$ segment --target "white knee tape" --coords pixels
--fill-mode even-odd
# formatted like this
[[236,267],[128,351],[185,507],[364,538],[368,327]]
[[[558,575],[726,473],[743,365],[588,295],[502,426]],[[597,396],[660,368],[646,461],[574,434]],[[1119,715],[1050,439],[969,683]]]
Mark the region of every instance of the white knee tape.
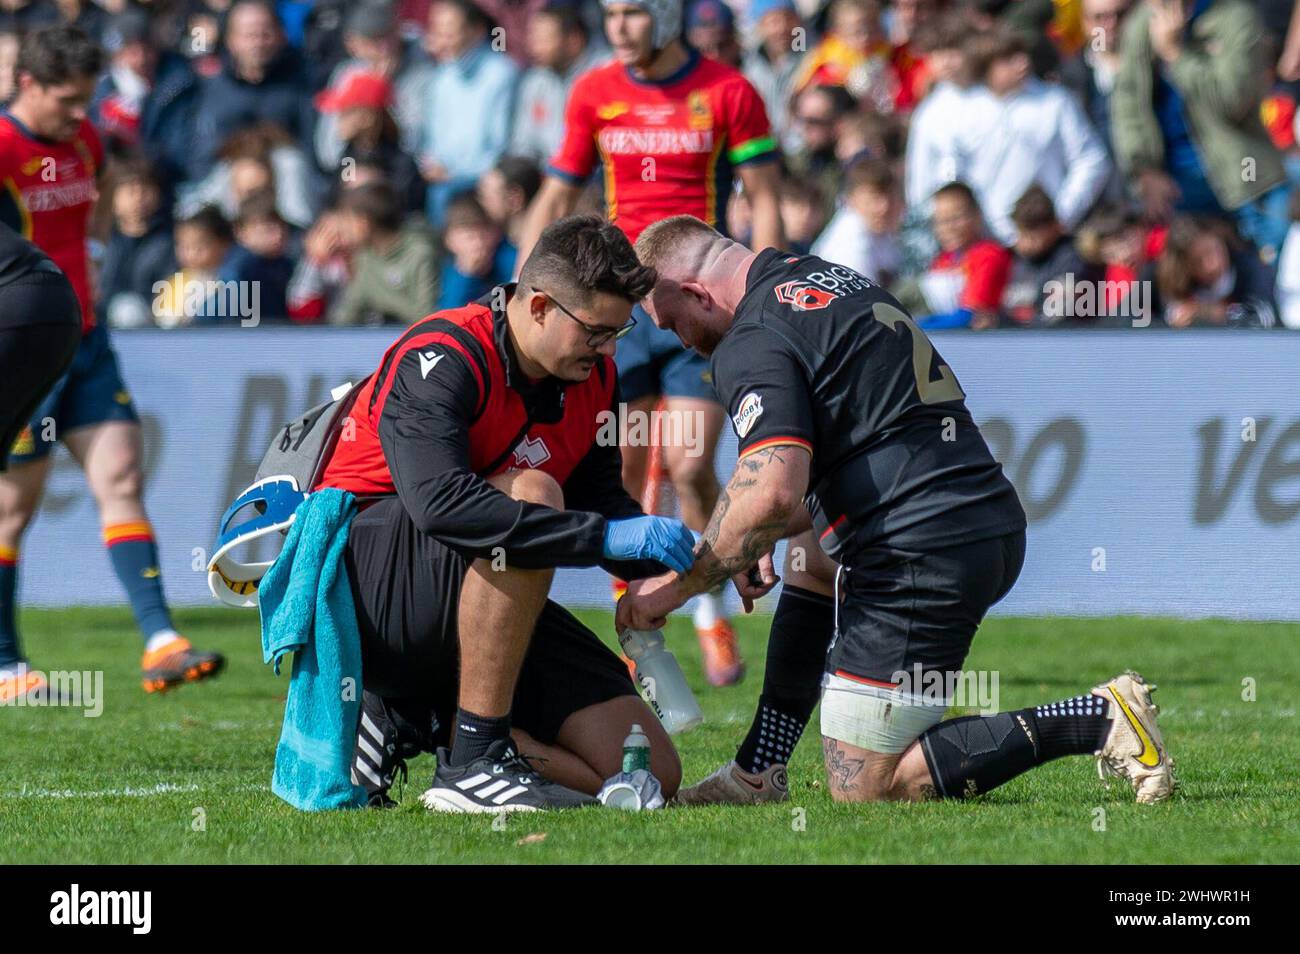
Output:
[[820,721],[822,735],[864,749],[885,754],[901,753],[926,730],[941,721],[946,710],[944,705],[926,704],[918,698],[895,689],[862,683],[829,673],[824,680]]

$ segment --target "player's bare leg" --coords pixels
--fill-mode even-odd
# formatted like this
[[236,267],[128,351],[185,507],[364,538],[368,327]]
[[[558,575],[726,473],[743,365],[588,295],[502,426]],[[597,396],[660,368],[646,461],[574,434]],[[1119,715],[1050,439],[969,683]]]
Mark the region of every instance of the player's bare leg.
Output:
[[[584,789],[557,782],[521,754],[544,757],[548,746],[530,746],[530,752],[520,753],[510,723],[510,710],[516,685],[533,631],[545,604],[554,569],[528,570],[509,567],[507,554],[502,561],[478,558],[469,566],[462,586],[457,619],[460,653],[460,685],[450,750],[440,749],[433,782],[421,799],[430,810],[475,813],[577,807],[595,802]],[[512,470],[488,479],[496,488],[516,499],[563,510],[563,493],[554,479],[539,470]],[[590,778],[580,762],[557,751],[554,772],[589,788]]]
[[824,554],[810,529],[789,539],[782,574],[784,589],[772,623],[762,695],[749,732],[737,751],[736,758],[678,795],[680,805],[727,804],[750,804],[783,800],[788,796],[787,764],[819,699],[826,652],[833,633],[833,595],[837,564]]
[[[636,500],[641,501],[644,493],[649,459],[649,429],[645,430],[645,439],[634,441],[623,441],[620,447],[622,459],[622,474],[623,484],[628,493]],[[659,400],[659,395],[647,395],[628,402],[628,421],[648,421]]]
[[[462,586],[458,614],[460,657],[460,683],[458,703],[461,710],[485,720],[503,720],[508,717],[515,688],[532,633],[547,598],[554,574],[554,569],[527,570],[508,566],[508,553],[499,560],[479,559],[472,562]],[[548,474],[533,470],[512,470],[489,479],[490,484],[515,499],[563,510],[563,496],[559,485]],[[451,753],[456,760],[461,750],[470,751],[463,737],[464,720],[459,720],[457,741]]]
[[823,736],[822,743],[829,791],[836,802],[883,801],[887,800],[916,801],[937,797],[931,777],[919,744],[915,742],[902,754],[888,754],[871,751]]
[[141,428],[135,421],[111,421],[75,429],[62,436],[65,445],[84,471],[100,515],[103,537],[115,572],[127,594],[146,645],[141,664],[143,686],[147,692],[157,692],[218,675],[224,666],[224,658],[217,652],[197,650],[175,630],[163,591],[157,547],[143,502],[142,443]]
[[[658,427],[665,462],[680,508],[682,521],[696,533],[702,533],[707,526],[720,492],[714,462],[718,440],[725,417],[724,409],[715,401],[696,398],[670,396],[665,399],[663,407],[665,414]],[[708,680],[714,686],[733,685],[743,678],[744,668],[733,629],[724,612],[721,592],[699,594],[694,601],[694,620]]]
[[0,475],[0,569],[2,589],[0,593],[0,702],[42,691],[48,685],[42,673],[26,669],[16,626],[16,594],[18,561],[22,538],[40,502],[51,465],[50,457],[46,456],[24,463],[10,463],[9,469]]
[[606,779],[621,771],[622,745],[633,724],[639,724],[650,742],[651,772],[661,784],[665,800],[676,794],[681,780],[681,763],[673,743],[651,710],[636,696],[628,695],[592,705],[572,713],[564,722],[553,745],[543,745],[516,728],[511,731],[520,750],[546,778],[594,796]]

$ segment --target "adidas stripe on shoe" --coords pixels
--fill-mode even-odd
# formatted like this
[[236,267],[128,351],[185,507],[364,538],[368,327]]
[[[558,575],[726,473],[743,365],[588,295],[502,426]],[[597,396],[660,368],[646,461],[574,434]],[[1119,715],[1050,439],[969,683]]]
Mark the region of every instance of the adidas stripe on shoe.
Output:
[[422,803],[432,811],[467,813],[488,813],[549,810],[581,807],[598,803],[593,797],[547,780],[534,770],[515,750],[509,738],[497,742],[481,757],[463,766],[450,766],[448,749],[438,749],[438,763],[431,786],[422,796]]

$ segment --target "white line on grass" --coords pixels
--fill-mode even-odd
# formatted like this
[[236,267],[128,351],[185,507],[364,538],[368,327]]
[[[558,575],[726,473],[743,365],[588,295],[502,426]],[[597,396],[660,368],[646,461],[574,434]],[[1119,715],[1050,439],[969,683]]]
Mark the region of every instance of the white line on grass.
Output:
[[[20,791],[0,793],[0,797],[9,799],[32,798],[53,798],[57,799],[131,797],[149,798],[164,795],[202,791],[203,787],[195,784],[179,785],[171,783],[159,783],[153,786],[139,787],[129,786],[115,789],[89,790],[29,788],[25,785]],[[270,791],[270,785],[241,785],[220,789],[224,792],[255,791]]]

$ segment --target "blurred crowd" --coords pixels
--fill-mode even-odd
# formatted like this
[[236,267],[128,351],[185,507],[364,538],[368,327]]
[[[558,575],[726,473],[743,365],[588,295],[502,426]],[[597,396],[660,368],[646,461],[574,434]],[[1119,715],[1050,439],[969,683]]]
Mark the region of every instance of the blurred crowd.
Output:
[[[782,150],[781,214],[788,246],[852,268],[890,288],[927,327],[1017,327],[1102,325],[1300,327],[1300,160],[1295,109],[1300,77],[1300,17],[1285,0],[687,0],[684,35],[691,47],[740,69],[761,95]],[[11,96],[23,33],[51,23],[76,22],[109,55],[90,110],[112,157],[95,227],[99,318],[118,328],[229,322],[201,291],[210,282],[259,282],[262,320],[304,324],[411,323],[437,308],[462,305],[512,277],[522,222],[562,136],[566,94],[577,76],[606,58],[599,0],[101,0],[0,0],[0,104]],[[746,198],[738,191],[729,203],[726,227],[740,240],[749,234]],[[599,174],[587,189],[583,210],[604,213]]]

